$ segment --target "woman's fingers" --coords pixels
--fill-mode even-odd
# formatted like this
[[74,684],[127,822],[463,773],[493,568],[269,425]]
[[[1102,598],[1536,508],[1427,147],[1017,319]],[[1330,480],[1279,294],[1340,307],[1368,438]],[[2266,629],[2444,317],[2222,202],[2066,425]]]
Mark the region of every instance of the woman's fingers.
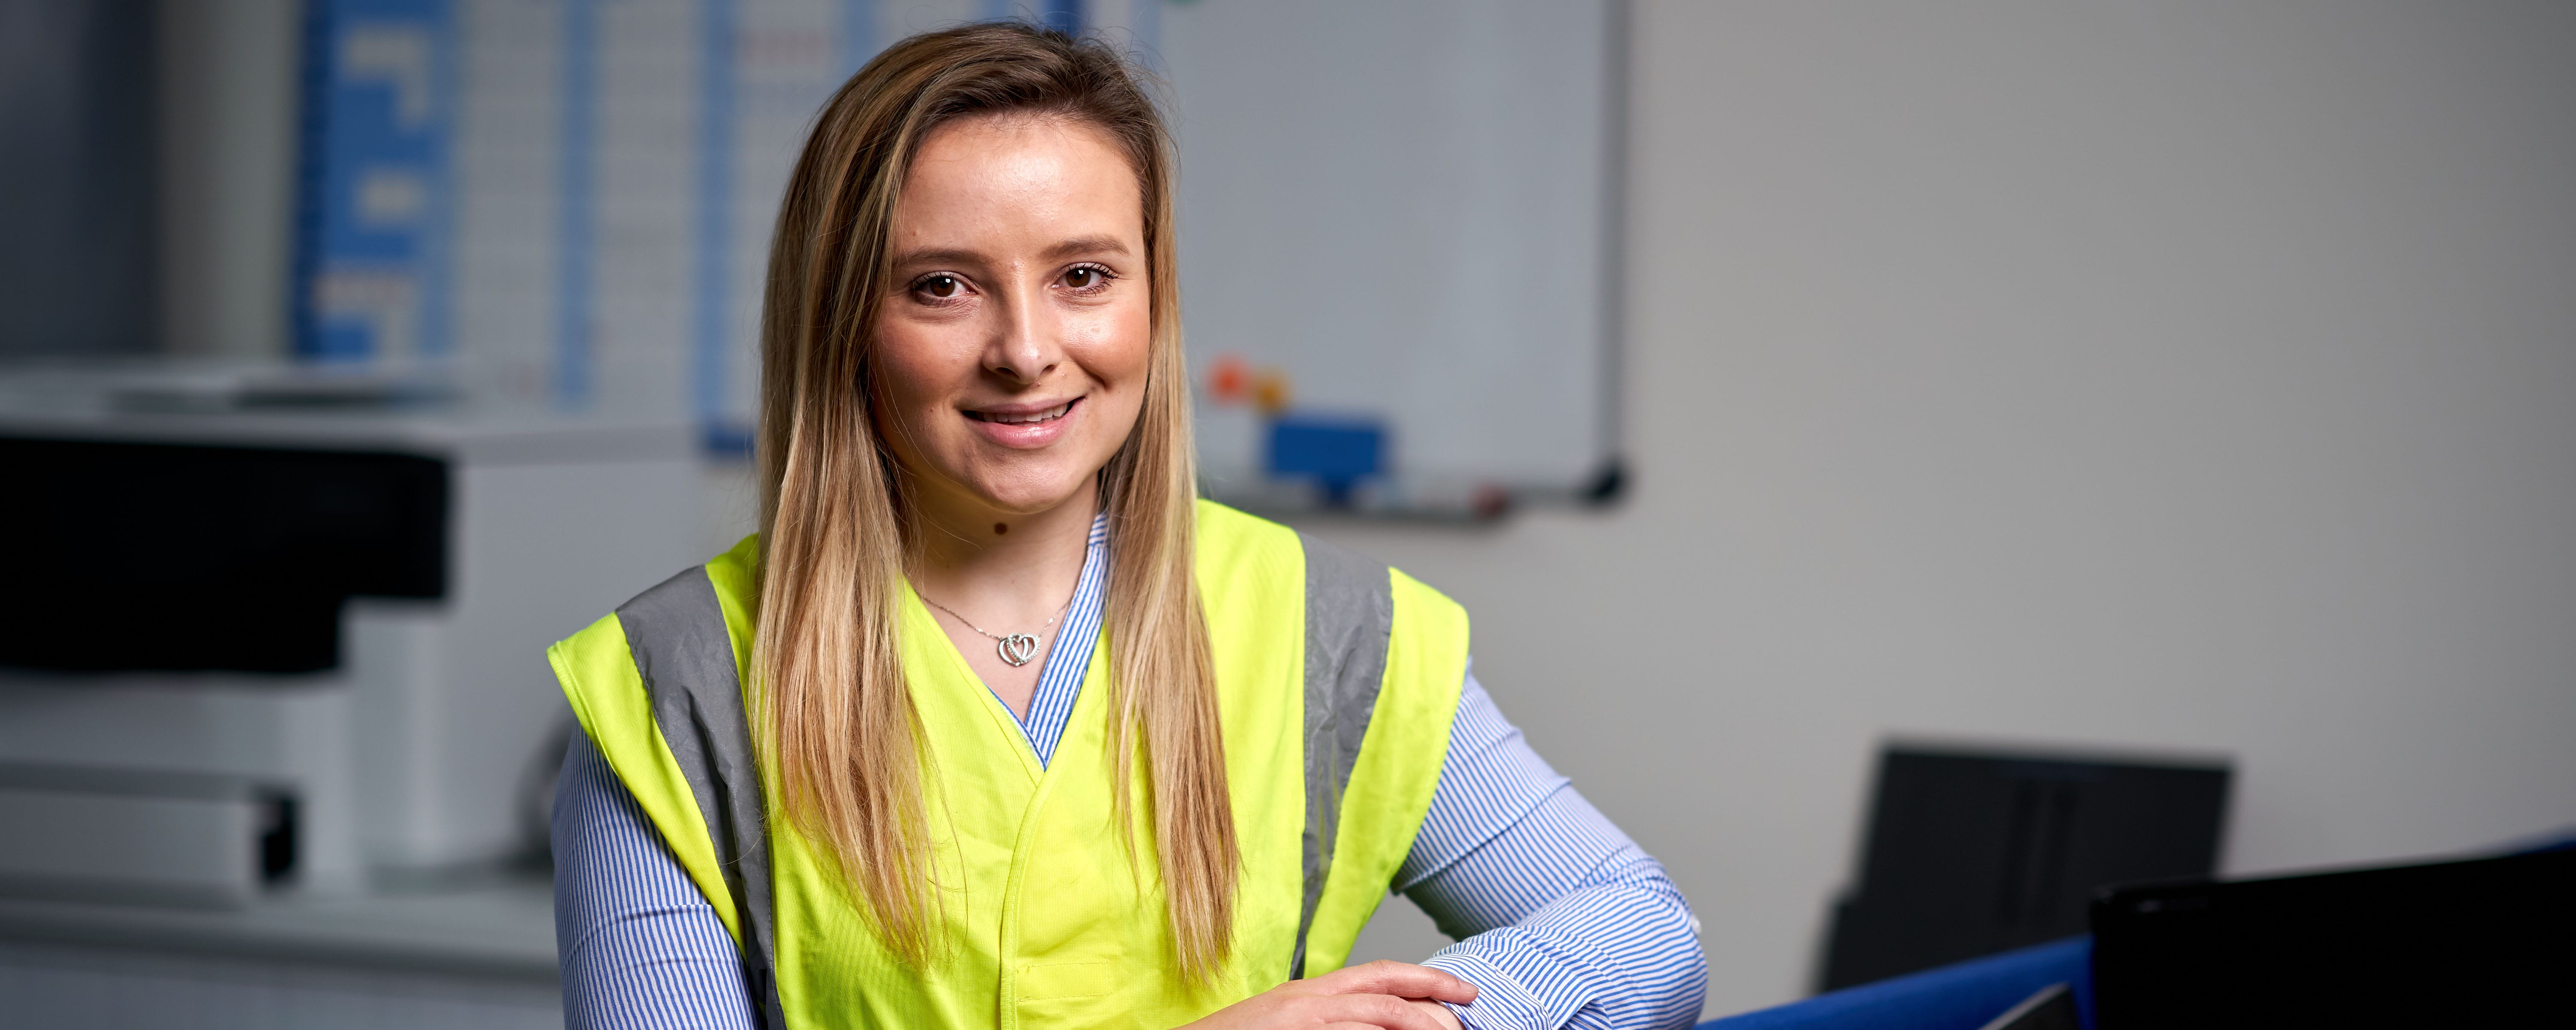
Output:
[[1422,999],[1409,999],[1407,1003],[1431,1018],[1433,1022],[1443,1030],[1465,1030],[1463,1023],[1456,1013],[1439,1002]]
[[1306,1016],[1327,1026],[1356,1026],[1389,1030],[1449,1030],[1440,1019],[1416,1004],[1396,996],[1370,993],[1351,993],[1314,998]]
[[1443,971],[1422,966],[1388,960],[1381,960],[1329,973],[1310,982],[1334,993],[1367,993],[1388,995],[1400,998],[1426,998],[1458,1004],[1470,1004],[1477,994],[1474,985]]
[[1288,982],[1221,1010],[1190,1025],[1197,1030],[1318,1030],[1458,1030],[1457,1018],[1447,1010],[1423,998],[1467,1004],[1476,996],[1474,986],[1446,973],[1421,966],[1382,960],[1309,979]]

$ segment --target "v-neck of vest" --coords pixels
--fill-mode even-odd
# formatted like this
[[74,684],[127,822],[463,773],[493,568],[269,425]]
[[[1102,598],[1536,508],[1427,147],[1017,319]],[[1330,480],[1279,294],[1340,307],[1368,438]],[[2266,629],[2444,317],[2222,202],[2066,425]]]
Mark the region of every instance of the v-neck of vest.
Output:
[[[1041,761],[1025,725],[978,675],[910,583],[906,580],[903,591],[906,619],[914,619],[936,635],[940,644],[939,653],[949,662],[958,678],[974,686],[974,693],[979,694],[997,733],[1011,741],[1011,748],[1021,759],[1033,788],[1042,781],[1055,763]],[[1033,710],[1037,699],[1033,691],[1031,703]]]

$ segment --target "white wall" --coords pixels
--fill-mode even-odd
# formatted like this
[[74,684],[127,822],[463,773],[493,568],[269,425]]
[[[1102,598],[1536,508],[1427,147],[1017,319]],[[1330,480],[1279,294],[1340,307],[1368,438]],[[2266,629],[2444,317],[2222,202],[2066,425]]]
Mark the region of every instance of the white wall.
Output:
[[1318,523],[1312,529],[1390,560],[1455,595],[1475,613],[1478,674],[1540,750],[1671,869],[1705,920],[1712,1015],[1801,995],[1830,895],[1848,881],[1874,745],[1894,733],[2226,752],[2240,770],[2223,867],[2238,872],[2449,852],[2576,822],[2576,185],[2576,6],[2496,3],[1647,3],[1636,12],[1627,411],[1636,492],[1608,514],[1530,513],[1490,532]]

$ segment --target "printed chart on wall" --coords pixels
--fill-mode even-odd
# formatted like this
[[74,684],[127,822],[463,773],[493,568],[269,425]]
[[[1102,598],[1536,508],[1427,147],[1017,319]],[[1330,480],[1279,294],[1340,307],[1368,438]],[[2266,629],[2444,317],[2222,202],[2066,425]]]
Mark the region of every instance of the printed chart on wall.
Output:
[[575,406],[687,412],[704,423],[712,449],[742,452],[756,411],[758,312],[772,226],[786,178],[813,117],[835,89],[888,40],[965,21],[1014,16],[1079,28],[1075,7],[953,0],[313,0],[308,17],[298,350],[309,359],[346,363],[444,362],[502,398]]
[[1206,488],[1216,496],[1270,509],[1331,506],[1390,513],[1488,513],[1516,497],[1578,495],[1616,486],[1612,265],[1616,255],[1617,4],[1200,0],[312,0],[308,15],[297,350],[309,360],[347,364],[431,363],[466,371],[480,390],[533,403],[687,412],[719,453],[743,453],[756,409],[758,308],[775,210],[802,138],[831,92],[888,41],[963,21],[1015,17],[1100,35],[1164,78],[1181,156],[1182,281]]

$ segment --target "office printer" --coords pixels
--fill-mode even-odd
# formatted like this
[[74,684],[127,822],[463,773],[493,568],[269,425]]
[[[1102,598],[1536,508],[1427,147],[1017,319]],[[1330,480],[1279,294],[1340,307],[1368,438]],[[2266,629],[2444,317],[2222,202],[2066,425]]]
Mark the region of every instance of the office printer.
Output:
[[236,905],[277,890],[340,890],[496,866],[524,853],[532,841],[531,792],[548,788],[567,713],[542,651],[654,582],[700,559],[697,436],[684,420],[484,404],[456,391],[405,379],[283,371],[213,375],[78,370],[0,375],[0,523],[12,573],[0,601],[0,893],[122,901]]

